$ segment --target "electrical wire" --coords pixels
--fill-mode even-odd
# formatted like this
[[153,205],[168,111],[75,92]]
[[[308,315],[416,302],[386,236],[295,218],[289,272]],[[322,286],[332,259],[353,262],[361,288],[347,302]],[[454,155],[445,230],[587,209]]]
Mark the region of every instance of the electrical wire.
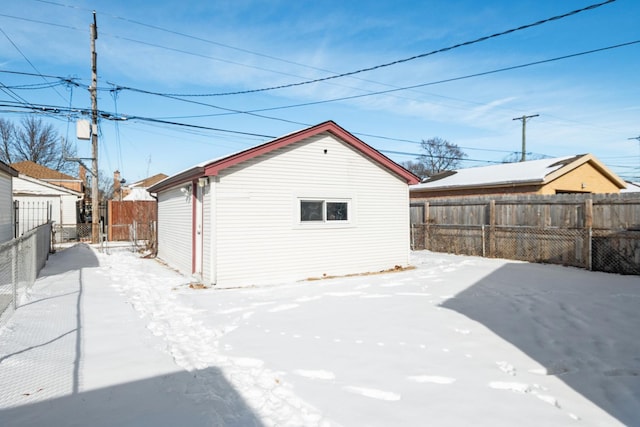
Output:
[[230,92],[205,94],[167,94],[174,96],[223,96],[244,94],[262,92],[294,87],[316,83],[354,75],[375,70],[400,64],[441,53],[482,42],[519,31],[542,25],[550,22],[559,20],[615,2],[617,0],[608,0],[603,2],[587,6],[564,14],[558,15],[514,28],[499,32],[493,34],[439,49],[386,63],[325,77],[299,82],[262,88]]
[[[20,54],[25,60],[36,72],[46,83],[50,83],[46,79],[38,69],[28,58],[11,38],[1,27],[0,31],[5,37]],[[51,88],[65,101],[67,100],[53,87]]]
[[251,113],[278,110],[326,103],[361,98],[376,95],[386,94],[394,92],[429,86],[474,78],[528,67],[562,60],[590,54],[632,45],[640,43],[640,39],[633,41],[605,47],[562,56],[513,66],[506,67],[489,71],[476,73],[468,75],[451,78],[392,89],[364,94],[355,95],[305,103],[285,106],[268,108],[264,109],[250,110]]

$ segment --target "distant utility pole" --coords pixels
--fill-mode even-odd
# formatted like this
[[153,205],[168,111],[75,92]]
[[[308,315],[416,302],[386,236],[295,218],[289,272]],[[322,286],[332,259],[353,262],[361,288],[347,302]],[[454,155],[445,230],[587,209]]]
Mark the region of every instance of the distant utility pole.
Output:
[[91,63],[92,81],[89,89],[91,97],[92,110],[91,115],[92,166],[91,172],[92,176],[91,207],[92,205],[92,242],[97,243],[99,239],[99,228],[100,218],[99,214],[98,161],[98,117],[97,94],[97,65],[96,40],[98,38],[97,29],[96,12],[93,10],[93,24],[90,25],[91,41]]
[[513,118],[513,120],[521,120],[522,122],[522,153],[520,162],[524,162],[526,159],[526,123],[527,119],[540,116],[538,115],[540,114],[537,114],[533,115],[524,115],[521,117]]

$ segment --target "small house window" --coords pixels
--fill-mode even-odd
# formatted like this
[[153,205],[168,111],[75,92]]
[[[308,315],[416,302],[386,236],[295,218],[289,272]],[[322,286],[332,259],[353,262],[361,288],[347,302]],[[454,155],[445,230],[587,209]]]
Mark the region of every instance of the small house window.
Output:
[[319,200],[300,200],[300,222],[327,222],[340,221],[345,222],[349,220],[349,202],[347,201]]
[[317,221],[321,222],[324,221],[324,201],[307,201],[305,200],[300,203],[301,208],[300,213],[301,222]]
[[326,202],[326,217],[327,221],[348,221],[348,203],[344,202]]

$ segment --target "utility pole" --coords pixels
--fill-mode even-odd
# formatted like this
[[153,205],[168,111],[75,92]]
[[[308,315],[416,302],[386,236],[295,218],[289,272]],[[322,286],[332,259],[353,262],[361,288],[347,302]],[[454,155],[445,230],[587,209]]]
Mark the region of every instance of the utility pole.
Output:
[[533,115],[524,115],[521,117],[513,118],[513,120],[521,120],[522,122],[522,153],[520,162],[524,162],[526,159],[526,123],[527,119],[540,116],[538,115],[540,114],[537,114]]
[[98,38],[97,31],[96,12],[93,10],[93,24],[90,25],[91,41],[91,61],[92,81],[89,89],[91,97],[92,110],[91,113],[91,130],[92,152],[92,169],[91,167],[92,181],[91,202],[92,208],[92,243],[98,243],[99,237],[99,225],[100,221],[99,210],[98,167],[98,117],[97,94],[97,65],[96,40]]

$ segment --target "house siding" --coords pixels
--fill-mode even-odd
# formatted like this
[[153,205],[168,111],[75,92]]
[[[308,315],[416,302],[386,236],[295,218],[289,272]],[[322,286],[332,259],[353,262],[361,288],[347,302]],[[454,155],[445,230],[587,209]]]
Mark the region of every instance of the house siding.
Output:
[[610,193],[620,193],[620,188],[589,163],[585,163],[566,174],[545,185],[539,193],[542,194],[554,194],[557,192],[569,192]]
[[202,263],[203,281],[210,283],[212,282],[211,271],[211,257],[212,251],[211,253],[212,233],[212,225],[210,220],[211,216],[212,192],[212,185],[209,185],[202,188],[204,192],[203,197],[203,252]]
[[75,225],[77,222],[77,202],[79,199],[78,195],[71,194],[64,189],[57,189],[26,179],[16,177],[13,181],[13,193],[16,195],[13,200],[18,200],[22,206],[27,207],[30,203],[32,206],[36,203],[42,204],[49,202],[51,209],[51,220],[60,225]]
[[[331,135],[324,133],[224,170],[219,175],[216,190],[216,244],[217,286],[246,285],[296,279],[377,271],[408,264],[409,250],[409,194],[406,182],[392,174]],[[322,224],[298,224],[299,198],[351,199],[350,215],[349,226]]]
[[192,198],[181,192],[179,186],[158,194],[158,257],[171,266],[185,273],[191,273],[192,269]]
[[77,225],[77,203],[78,197],[71,195],[67,195],[65,196],[61,196],[61,213],[60,223],[64,225]]
[[13,228],[13,215],[12,192],[12,177],[0,171],[0,243],[8,241],[14,237]]

